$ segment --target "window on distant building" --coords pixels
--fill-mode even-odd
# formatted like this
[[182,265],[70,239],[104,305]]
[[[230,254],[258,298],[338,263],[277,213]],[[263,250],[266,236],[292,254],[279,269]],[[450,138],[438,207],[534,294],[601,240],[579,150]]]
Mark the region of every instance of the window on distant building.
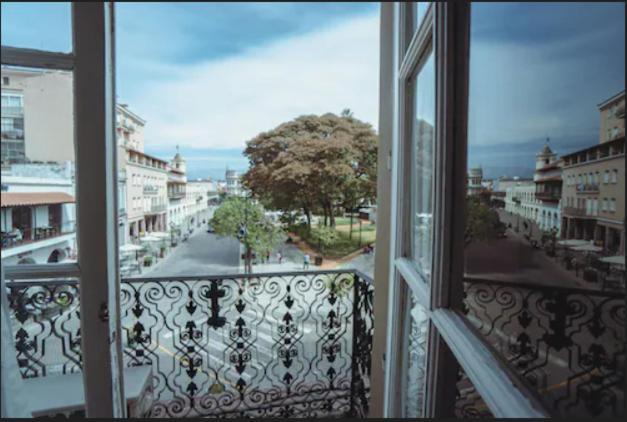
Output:
[[617,182],[618,174],[617,176],[618,170],[616,169],[614,169],[611,174],[611,182],[615,184]]
[[607,198],[604,198],[603,200],[602,211],[607,212],[608,210],[608,202]]
[[604,184],[605,184],[609,183],[610,174],[608,170],[607,169],[604,173],[604,178],[603,180]]
[[4,85],[9,85],[9,77],[4,77],[2,78],[3,84]]
[[610,211],[612,212],[616,212],[616,199],[614,198],[612,198],[610,204]]

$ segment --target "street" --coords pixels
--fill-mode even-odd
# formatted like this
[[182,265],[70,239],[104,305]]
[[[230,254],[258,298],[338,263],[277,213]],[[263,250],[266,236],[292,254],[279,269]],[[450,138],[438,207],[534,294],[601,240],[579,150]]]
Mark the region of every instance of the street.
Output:
[[145,268],[143,273],[135,277],[159,277],[192,276],[237,273],[239,269],[239,241],[235,238],[222,237],[206,232],[206,225],[197,228],[187,241],[182,242],[172,250],[170,254],[151,267]]

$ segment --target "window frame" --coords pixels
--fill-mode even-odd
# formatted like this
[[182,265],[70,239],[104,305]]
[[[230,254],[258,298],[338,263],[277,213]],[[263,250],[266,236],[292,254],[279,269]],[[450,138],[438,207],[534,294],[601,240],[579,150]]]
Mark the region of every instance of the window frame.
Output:
[[[467,141],[466,136],[468,97],[470,2],[448,2],[430,4],[420,25],[413,34],[407,17],[411,15],[412,3],[393,3],[395,51],[393,79],[394,99],[392,150],[391,226],[387,346],[385,378],[384,417],[403,417],[403,387],[406,374],[405,351],[406,338],[404,330],[407,294],[410,290],[427,313],[430,324],[426,367],[424,417],[453,417],[452,404],[455,400],[457,365],[461,366],[495,417],[546,417],[547,413],[511,370],[459,312],[463,293],[464,220],[458,215],[465,212]],[[436,65],[435,159],[432,191],[434,204],[431,283],[425,284],[409,258],[408,234],[410,225],[411,177],[408,173],[408,145],[411,141],[411,122],[413,118],[411,86],[407,81],[428,50],[426,43],[431,43]]]
[[13,279],[52,278],[78,278],[80,283],[81,343],[86,417],[126,417],[121,360],[122,354],[119,306],[119,275],[117,225],[117,166],[115,142],[114,31],[114,3],[71,3],[72,49],[65,53],[7,46],[1,46],[2,65],[22,67],[71,71],[73,75],[73,102],[74,114],[73,125],[76,172],[76,217],[77,261],[73,263],[9,266],[4,269],[5,277]]

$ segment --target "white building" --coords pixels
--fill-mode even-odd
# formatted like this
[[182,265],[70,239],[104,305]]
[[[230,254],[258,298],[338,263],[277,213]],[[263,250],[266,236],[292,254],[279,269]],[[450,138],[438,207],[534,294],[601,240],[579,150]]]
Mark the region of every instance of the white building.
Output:
[[168,201],[167,183],[168,179],[167,162],[144,152],[144,139],[143,130],[146,122],[133,112],[124,104],[117,104],[116,109],[116,128],[118,140],[118,161],[119,171],[124,173],[126,180],[126,221],[127,228],[124,238],[120,238],[120,245],[128,242],[137,243],[142,236],[153,231],[165,231],[167,227],[166,220]]
[[243,196],[243,191],[241,183],[241,177],[239,173],[235,170],[229,170],[228,167],[225,173],[226,185],[226,194],[233,196]]
[[539,201],[538,214],[535,220],[540,229],[547,231],[552,229],[556,229],[559,235],[561,224],[561,202],[562,167],[557,155],[550,148],[547,143],[543,148],[536,156],[536,169],[534,175],[534,180],[536,187],[535,197]]
[[478,167],[479,168],[474,168],[470,169],[468,174],[467,181],[468,181],[467,188],[467,195],[475,195],[479,193],[484,190],[484,186],[482,184],[483,179],[483,175],[482,168]]
[[561,210],[560,206],[561,188],[561,167],[557,155],[553,153],[547,144],[536,156],[536,164],[533,180],[501,180],[498,184],[498,189],[505,189],[505,210],[534,222],[542,230],[546,231],[556,228],[559,234],[561,223]]
[[58,262],[75,259],[76,247],[73,166],[69,161],[63,164],[27,164],[23,165],[13,164],[10,170],[2,172],[1,216],[2,246],[1,258],[4,265],[46,263]]
[[188,207],[187,192],[186,162],[181,156],[178,151],[172,160],[168,168],[168,203],[167,224],[169,229],[173,229],[188,230],[184,226],[187,220],[187,211]]

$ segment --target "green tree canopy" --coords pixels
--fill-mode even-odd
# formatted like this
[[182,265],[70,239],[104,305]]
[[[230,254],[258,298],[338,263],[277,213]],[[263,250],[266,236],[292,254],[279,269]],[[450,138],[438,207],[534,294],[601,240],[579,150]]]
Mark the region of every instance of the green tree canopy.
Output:
[[302,116],[283,124],[248,141],[244,153],[250,161],[250,169],[243,177],[243,183],[265,206],[285,211],[302,210],[309,220],[313,209],[321,209],[334,225],[334,209],[341,206],[354,206],[364,201],[376,199],[377,136],[370,125],[354,118],[349,110],[345,110],[340,117],[330,112],[321,116],[312,115]]
[[215,211],[210,223],[216,234],[223,236],[228,236],[239,237],[241,228],[246,230],[246,236],[240,236],[240,240],[244,245],[248,253],[254,252],[260,255],[270,251],[279,243],[285,240],[285,233],[267,217],[265,216],[263,207],[255,201],[239,197],[228,197]]
[[505,232],[505,226],[500,220],[497,212],[489,208],[478,196],[469,196],[467,199],[467,210],[465,236],[465,242],[468,244],[474,241],[482,242],[498,238]]

